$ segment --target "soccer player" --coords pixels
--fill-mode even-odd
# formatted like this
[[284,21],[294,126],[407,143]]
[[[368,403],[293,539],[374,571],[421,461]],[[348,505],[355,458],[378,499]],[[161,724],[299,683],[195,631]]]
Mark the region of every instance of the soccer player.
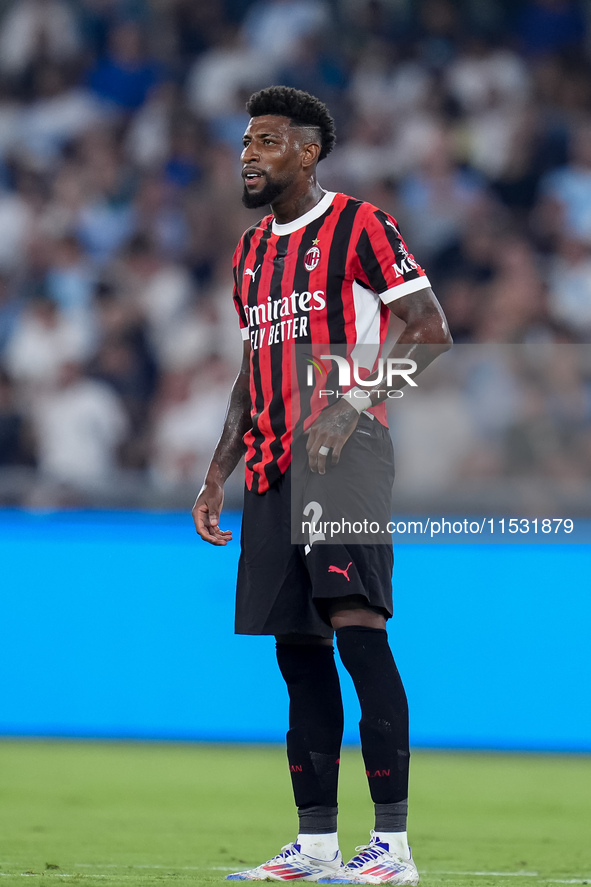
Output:
[[[325,105],[312,95],[276,85],[254,94],[246,104],[250,117],[242,152],[243,202],[249,209],[271,205],[272,212],[243,234],[234,256],[234,298],[244,341],[242,366],[233,387],[223,431],[192,513],[199,536],[211,544],[224,546],[232,534],[219,528],[224,483],[245,453],[246,479],[236,606],[236,633],[275,635],[278,664],[290,697],[287,754],[299,819],[298,839],[259,867],[227,876],[231,880],[296,880],[345,883],[418,884],[419,877],[407,841],[409,747],[407,698],[387,639],[386,622],[392,615],[392,545],[320,541],[311,531],[306,545],[292,542],[292,489],[299,506],[320,512],[323,489],[351,488],[361,502],[365,491],[357,481],[368,465],[378,481],[372,489],[382,490],[380,512],[389,521],[393,461],[384,403],[389,387],[355,386],[322,402],[318,396],[306,396],[293,385],[292,360],[294,346],[344,348],[349,355],[357,347],[384,344],[390,311],[406,324],[395,346],[396,358],[415,359],[419,370],[452,344],[446,321],[423,270],[408,251],[394,219],[376,207],[340,193],[325,192],[317,182],[316,167],[335,144],[334,123]],[[370,841],[344,866],[337,839],[337,781],[343,726],[342,700],[333,647],[335,634],[339,654],[354,683],[361,707],[360,738],[376,818]],[[297,463],[297,483],[289,483]]]

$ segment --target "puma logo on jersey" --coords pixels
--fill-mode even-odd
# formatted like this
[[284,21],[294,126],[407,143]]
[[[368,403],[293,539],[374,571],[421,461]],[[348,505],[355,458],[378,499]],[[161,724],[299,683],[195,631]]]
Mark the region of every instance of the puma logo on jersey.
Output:
[[348,574],[349,569],[353,562],[349,562],[348,566],[344,570],[336,566],[330,565],[328,569],[329,573],[333,572],[342,574],[346,577],[347,581],[350,581],[350,578]]
[[250,328],[276,320],[292,317],[299,313],[323,310],[326,306],[325,292],[321,289],[313,292],[307,291],[299,293],[294,290],[291,295],[273,300],[268,295],[267,302],[247,307]]
[[256,275],[261,266],[260,264],[253,270],[247,267],[245,270],[245,274],[249,275],[252,279],[253,283],[255,281]]

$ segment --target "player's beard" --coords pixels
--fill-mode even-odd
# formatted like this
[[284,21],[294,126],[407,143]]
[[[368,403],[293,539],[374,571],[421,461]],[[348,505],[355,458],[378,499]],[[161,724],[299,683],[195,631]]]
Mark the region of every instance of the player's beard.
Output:
[[257,192],[249,192],[245,184],[242,196],[242,201],[244,206],[249,209],[259,208],[273,203],[283,192],[287,186],[283,183],[272,181],[267,178],[264,186],[262,190]]

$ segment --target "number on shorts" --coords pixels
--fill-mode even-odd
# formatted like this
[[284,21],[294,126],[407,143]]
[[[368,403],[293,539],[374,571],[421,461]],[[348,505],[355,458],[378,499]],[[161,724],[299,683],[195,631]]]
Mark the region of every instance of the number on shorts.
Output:
[[318,502],[313,500],[306,505],[303,510],[304,517],[309,517],[308,525],[309,531],[309,542],[305,547],[305,553],[308,554],[314,542],[325,540],[325,534],[319,529],[314,529],[319,525],[323,511],[322,507]]

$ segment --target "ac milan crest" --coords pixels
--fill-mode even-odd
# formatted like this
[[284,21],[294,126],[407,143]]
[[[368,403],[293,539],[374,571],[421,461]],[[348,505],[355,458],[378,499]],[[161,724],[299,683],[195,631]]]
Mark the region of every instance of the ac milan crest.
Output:
[[310,272],[314,270],[319,264],[321,255],[320,250],[318,246],[314,245],[307,251],[304,257],[304,265],[306,270]]

